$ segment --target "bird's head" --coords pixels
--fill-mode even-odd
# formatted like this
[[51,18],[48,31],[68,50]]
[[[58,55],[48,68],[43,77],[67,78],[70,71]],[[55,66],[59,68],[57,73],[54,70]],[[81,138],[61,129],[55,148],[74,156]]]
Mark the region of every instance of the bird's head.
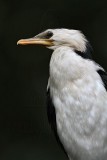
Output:
[[87,39],[85,37],[81,32],[77,30],[63,29],[49,29],[37,35],[32,38],[26,39],[22,39],[17,42],[17,44],[25,45],[32,44],[39,45],[43,45],[49,48],[49,49],[53,49],[54,50],[59,47],[62,46],[66,46],[71,47],[75,50],[82,52],[85,52],[86,48]]

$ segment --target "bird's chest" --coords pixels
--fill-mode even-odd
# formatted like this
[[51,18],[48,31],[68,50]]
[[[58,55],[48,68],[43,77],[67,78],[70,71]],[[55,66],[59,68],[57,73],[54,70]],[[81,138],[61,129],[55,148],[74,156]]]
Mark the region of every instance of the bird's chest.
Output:
[[86,69],[85,66],[87,66],[84,61],[79,61],[81,63],[78,63],[78,59],[80,60],[78,56],[75,59],[75,55],[72,55],[72,58],[68,58],[68,56],[64,54],[62,54],[63,52],[59,55],[56,53],[52,56],[50,64],[50,92],[55,109],[56,113],[56,117],[57,129],[59,136],[64,146],[70,155],[71,152],[75,154],[77,151],[80,156],[82,152],[83,156],[86,152],[89,157],[88,153],[89,153],[91,157],[92,152],[94,154],[99,153],[100,155],[101,148],[103,148],[105,140],[107,139],[106,133],[107,133],[106,125],[107,123],[107,106],[107,96],[103,86],[101,82],[101,80],[93,68],[91,73],[90,67],[89,65]]
[[[80,87],[84,85],[81,83],[80,85],[76,86],[75,84],[71,83],[67,83],[67,85],[66,83],[62,89],[62,84],[57,87],[50,87],[51,94],[52,98],[56,111],[57,123],[59,131],[61,130],[67,132],[67,131],[69,132],[65,134],[70,134],[71,136],[71,132],[77,134],[75,133],[80,134],[83,132],[90,132],[90,128],[87,127],[92,127],[95,123],[94,117],[96,114],[96,118],[98,114],[97,113],[99,110],[94,105],[95,101],[95,97],[91,93],[93,89],[93,87],[91,88],[88,86]],[[91,116],[92,119],[91,120],[90,118],[90,114]],[[92,123],[91,121],[92,120]]]
[[[54,106],[55,106],[56,113],[56,117],[57,129],[59,136],[64,146],[70,155],[72,149],[72,153],[79,152],[83,152],[89,150],[90,150],[90,156],[93,151],[92,148],[95,147],[95,142],[97,143],[98,147],[103,146],[102,136],[104,138],[106,135],[106,131],[107,131],[102,124],[99,123],[102,121],[106,121],[104,122],[106,125],[107,118],[103,120],[104,114],[102,110],[105,108],[102,109],[103,104],[101,104],[100,98],[101,98],[95,86],[95,84],[88,84],[86,83],[81,80],[76,84],[67,82],[63,87],[61,86],[59,82],[59,88],[58,86],[50,85],[50,89],[51,94]],[[50,80],[50,84],[54,82],[51,83],[51,78]],[[104,133],[104,135],[101,134]],[[106,112],[107,114],[107,109]],[[80,154],[82,153],[77,153]]]
[[[97,97],[100,96],[97,89],[97,84],[94,83],[94,81],[91,76],[84,78],[84,70],[81,69],[76,62],[75,56],[70,59],[69,60],[68,51],[66,54],[63,49],[62,52],[60,51],[61,53],[55,52],[52,56],[50,63],[50,91],[55,108],[56,112],[57,123],[58,129],[64,131],[64,130],[69,132],[65,134],[71,134],[71,132],[77,133],[86,132],[84,131],[85,129],[87,133],[89,128],[87,126],[89,122],[88,121],[88,116],[89,118],[92,111],[94,116],[98,111],[99,110],[95,107],[94,106],[95,110],[92,110],[93,107],[95,102],[96,102],[95,97],[97,94]],[[94,119],[93,122],[91,123],[94,123]]]

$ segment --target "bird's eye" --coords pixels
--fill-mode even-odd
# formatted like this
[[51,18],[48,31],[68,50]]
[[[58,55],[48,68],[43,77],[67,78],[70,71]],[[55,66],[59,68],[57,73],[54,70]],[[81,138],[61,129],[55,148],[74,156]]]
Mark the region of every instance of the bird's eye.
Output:
[[53,35],[54,34],[50,31],[49,30],[46,34],[46,38],[48,38],[48,39],[52,37]]

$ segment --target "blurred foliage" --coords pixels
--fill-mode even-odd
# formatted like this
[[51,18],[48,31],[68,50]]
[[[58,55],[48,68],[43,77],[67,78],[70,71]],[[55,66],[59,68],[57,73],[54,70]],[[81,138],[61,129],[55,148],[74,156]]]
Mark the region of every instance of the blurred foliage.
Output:
[[60,159],[64,160],[67,159],[64,155],[60,148],[57,144],[55,139],[48,124],[46,112],[46,88],[48,77],[48,70],[49,60],[52,52],[42,47],[28,46],[23,47],[15,45],[20,38],[26,38],[31,37],[44,30],[48,28],[70,28],[82,30],[85,35],[87,36],[93,47],[94,51],[93,56],[96,61],[106,69],[107,69],[106,63],[107,59],[107,1],[105,0],[58,0],[48,0],[44,1],[40,0],[39,1],[35,0],[22,0],[11,0],[9,1],[5,0],[1,0],[0,4],[0,71],[1,75],[0,82],[1,103],[0,108],[0,159],[3,160],[11,159],[12,160],[30,160],[39,159],[37,160],[49,159],[53,160],[56,159]]

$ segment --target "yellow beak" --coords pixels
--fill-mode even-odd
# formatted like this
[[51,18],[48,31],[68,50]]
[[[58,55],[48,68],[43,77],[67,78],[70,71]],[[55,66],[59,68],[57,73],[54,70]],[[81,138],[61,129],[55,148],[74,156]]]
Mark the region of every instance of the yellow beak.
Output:
[[32,44],[38,45],[51,46],[54,44],[52,42],[54,41],[50,39],[42,39],[34,37],[35,38],[23,39],[19,40],[17,43],[17,45],[30,45],[28,44],[34,45]]

